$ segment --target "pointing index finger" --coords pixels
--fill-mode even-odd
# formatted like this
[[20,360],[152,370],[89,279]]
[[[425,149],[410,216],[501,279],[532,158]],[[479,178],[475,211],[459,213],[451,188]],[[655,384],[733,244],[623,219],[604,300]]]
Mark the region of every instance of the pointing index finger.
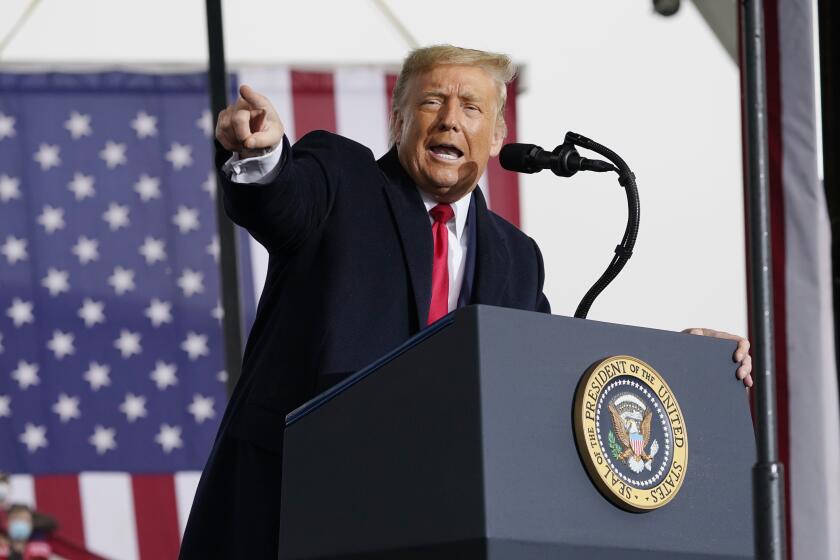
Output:
[[266,97],[256,92],[254,89],[247,85],[243,84],[239,90],[240,96],[254,108],[262,108],[264,109],[270,107],[270,102]]

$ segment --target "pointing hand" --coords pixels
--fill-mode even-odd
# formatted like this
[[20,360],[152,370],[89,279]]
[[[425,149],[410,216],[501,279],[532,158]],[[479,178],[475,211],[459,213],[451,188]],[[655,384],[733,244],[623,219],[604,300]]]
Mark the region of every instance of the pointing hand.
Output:
[[240,96],[235,102],[219,113],[215,133],[217,139],[225,149],[234,152],[238,152],[241,158],[253,157],[274,149],[282,140],[284,132],[284,126],[271,102],[265,97],[246,85],[242,85],[239,90]]

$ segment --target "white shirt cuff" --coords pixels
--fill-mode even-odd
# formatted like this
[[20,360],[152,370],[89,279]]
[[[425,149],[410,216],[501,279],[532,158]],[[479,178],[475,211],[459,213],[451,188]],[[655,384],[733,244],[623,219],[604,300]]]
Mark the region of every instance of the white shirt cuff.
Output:
[[222,170],[231,182],[235,183],[268,184],[276,178],[280,171],[280,164],[283,145],[281,141],[277,147],[264,155],[241,159],[238,152],[234,152],[231,158],[222,166]]

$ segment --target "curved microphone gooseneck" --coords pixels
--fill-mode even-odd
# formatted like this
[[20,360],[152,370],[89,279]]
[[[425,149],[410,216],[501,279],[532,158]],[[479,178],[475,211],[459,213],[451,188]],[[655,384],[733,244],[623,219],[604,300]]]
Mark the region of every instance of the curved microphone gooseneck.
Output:
[[[507,170],[525,173],[532,173],[545,169],[551,169],[557,176],[569,177],[580,171],[593,171],[598,172],[615,171],[618,175],[618,182],[625,189],[628,205],[628,218],[626,227],[621,243],[615,247],[615,254],[604,272],[586,293],[580,302],[574,315],[577,318],[586,318],[593,302],[598,296],[617,276],[631,257],[638,233],[640,206],[635,176],[623,159],[610,149],[592,140],[574,132],[567,132],[564,143],[549,153],[535,145],[521,144],[509,144],[503,147],[500,154],[500,164]],[[575,146],[587,149],[597,153],[609,160],[613,164],[603,161],[584,158],[579,155]]]

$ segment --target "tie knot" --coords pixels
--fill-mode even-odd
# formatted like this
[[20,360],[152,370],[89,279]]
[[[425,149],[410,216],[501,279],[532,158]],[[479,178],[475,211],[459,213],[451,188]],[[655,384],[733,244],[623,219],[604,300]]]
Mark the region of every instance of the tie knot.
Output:
[[452,208],[449,204],[439,204],[432,208],[429,212],[435,222],[441,223],[445,223],[449,221],[454,216],[454,212]]

